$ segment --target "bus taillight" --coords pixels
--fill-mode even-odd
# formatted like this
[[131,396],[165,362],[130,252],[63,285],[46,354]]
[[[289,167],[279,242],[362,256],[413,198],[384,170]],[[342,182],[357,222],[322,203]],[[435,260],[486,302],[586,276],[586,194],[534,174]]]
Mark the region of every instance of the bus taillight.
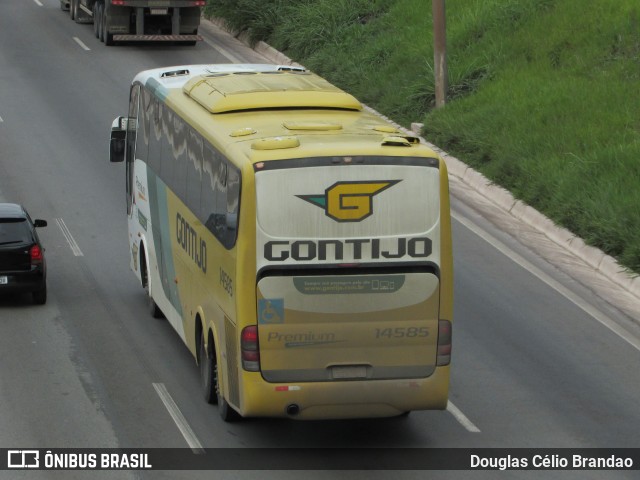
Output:
[[258,332],[256,324],[244,328],[241,333],[241,355],[243,368],[247,371],[256,372],[260,370],[260,357],[258,341]]
[[447,320],[439,320],[438,329],[437,358],[436,366],[445,366],[449,364],[451,359],[452,339],[452,329],[451,322]]

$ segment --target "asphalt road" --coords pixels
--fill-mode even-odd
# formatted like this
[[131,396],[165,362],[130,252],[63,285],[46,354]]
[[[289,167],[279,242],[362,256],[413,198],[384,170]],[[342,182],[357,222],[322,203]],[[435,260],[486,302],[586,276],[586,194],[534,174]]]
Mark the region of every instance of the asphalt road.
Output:
[[[602,300],[504,232],[462,198],[454,197],[455,314],[451,409],[440,412],[414,412],[404,419],[310,422],[250,419],[232,425],[220,421],[215,407],[202,401],[196,362],[166,321],[152,319],[146,311],[143,292],[129,269],[123,166],[108,163],[108,138],[112,118],[126,113],[129,85],[134,75],[142,69],[192,63],[265,62],[264,58],[209,25],[201,30],[207,40],[194,47],[158,45],[103,46],[94,36],[92,26],[73,23],[56,0],[3,0],[0,4],[0,200],[23,203],[34,217],[47,219],[50,225],[41,231],[49,267],[49,302],[43,307],[32,306],[27,298],[0,297],[0,448],[133,447],[238,447],[640,447],[640,358],[638,330],[627,314]],[[297,478],[301,472],[160,472],[41,472],[26,474],[0,471],[1,478]],[[495,472],[398,472],[397,478],[494,478]],[[601,472],[510,472],[509,478],[605,478]],[[310,478],[388,478],[389,472],[312,471],[303,474]],[[606,478],[637,478],[630,472],[607,472]]]

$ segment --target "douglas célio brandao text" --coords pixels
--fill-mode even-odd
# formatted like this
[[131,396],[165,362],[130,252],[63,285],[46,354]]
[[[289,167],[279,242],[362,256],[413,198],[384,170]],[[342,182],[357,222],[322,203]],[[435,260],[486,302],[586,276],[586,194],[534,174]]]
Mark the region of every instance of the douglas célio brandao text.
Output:
[[494,470],[525,469],[531,470],[534,469],[565,469],[569,470],[578,469],[634,469],[634,462],[633,458],[610,455],[600,457],[596,456],[587,456],[580,454],[569,454],[565,455],[553,454],[537,454],[522,456],[509,455],[501,456],[484,456],[473,454],[470,457],[470,469]]

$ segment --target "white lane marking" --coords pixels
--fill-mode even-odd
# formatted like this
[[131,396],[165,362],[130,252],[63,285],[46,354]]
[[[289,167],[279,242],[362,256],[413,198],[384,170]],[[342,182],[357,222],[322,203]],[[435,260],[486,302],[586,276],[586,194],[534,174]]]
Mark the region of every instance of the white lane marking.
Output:
[[233,63],[245,63],[242,60],[232,54],[227,50],[220,46],[205,38],[204,37],[203,41],[216,50],[225,57]]
[[4,122],[3,118],[1,116],[0,119],[0,123]]
[[85,44],[77,37],[73,37],[73,40],[82,48],[86,51],[90,51],[90,48]]
[[463,412],[456,407],[451,401],[448,401],[447,408],[446,410],[453,415],[456,420],[468,431],[474,433],[479,433],[481,432],[478,427],[473,424],[463,413]]
[[559,293],[574,304],[635,348],[640,351],[640,340],[602,312],[588,303],[581,297],[574,293],[512,250],[499,240],[471,221],[456,214],[452,214],[453,218],[490,244],[503,254],[522,267]]
[[62,218],[60,218],[55,220],[66,239],[72,251],[75,256],[83,256],[83,252],[81,251],[79,247]]
[[38,6],[42,7],[44,5],[38,0],[34,0],[34,1]]
[[163,403],[185,439],[187,443],[194,453],[200,454],[204,452],[204,448],[189,425],[187,421],[170,395],[163,383],[153,383],[153,386]]

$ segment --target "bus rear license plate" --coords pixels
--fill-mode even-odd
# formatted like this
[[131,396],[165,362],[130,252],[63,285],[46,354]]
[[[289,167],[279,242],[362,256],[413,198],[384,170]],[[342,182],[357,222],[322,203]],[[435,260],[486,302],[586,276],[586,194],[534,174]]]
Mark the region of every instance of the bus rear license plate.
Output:
[[8,284],[8,277],[6,276],[0,276],[0,284]]
[[362,366],[358,365],[359,366],[335,366],[331,367],[331,372],[333,379],[358,379],[367,378],[367,367],[363,365]]
[[168,9],[166,8],[152,8],[151,11],[151,15],[165,15],[168,13]]

